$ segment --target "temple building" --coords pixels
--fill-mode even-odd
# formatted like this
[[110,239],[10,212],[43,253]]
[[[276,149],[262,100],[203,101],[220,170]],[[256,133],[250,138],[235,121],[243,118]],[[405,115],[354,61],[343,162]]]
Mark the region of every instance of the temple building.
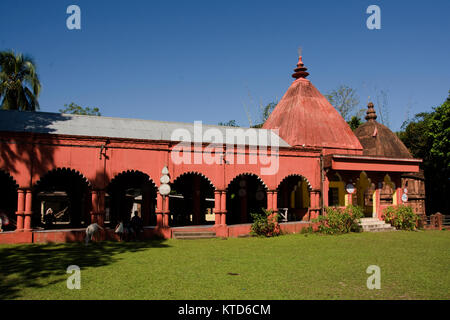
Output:
[[[369,104],[365,123],[354,132],[336,110],[306,77],[310,74],[300,58],[292,76],[294,80],[262,128],[234,128],[209,125],[38,112],[0,111],[0,211],[11,220],[0,234],[0,243],[63,241],[77,241],[83,238],[84,228],[94,221],[106,227],[105,239],[114,238],[114,228],[119,221],[128,222],[134,214],[143,220],[145,237],[171,238],[183,232],[206,232],[226,238],[249,234],[253,213],[268,209],[281,214],[280,228],[286,232],[297,232],[304,228],[328,206],[360,205],[368,218],[381,219],[384,207],[403,203],[411,204],[410,194],[418,188],[412,204],[416,211],[424,209],[420,184],[419,159],[414,159],[394,133],[377,121],[373,104]],[[162,176],[163,169],[168,171],[168,182]],[[170,185],[170,192],[166,194],[165,184]]]

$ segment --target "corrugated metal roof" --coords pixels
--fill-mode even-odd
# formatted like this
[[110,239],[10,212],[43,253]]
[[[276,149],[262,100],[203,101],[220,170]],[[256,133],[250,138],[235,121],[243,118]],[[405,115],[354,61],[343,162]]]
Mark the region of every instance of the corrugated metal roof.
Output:
[[[90,116],[54,113],[42,112],[35,112],[0,110],[0,131],[9,132],[23,132],[79,136],[105,137],[148,140],[169,141],[179,141],[202,142],[206,143],[217,142],[213,139],[194,134],[194,123],[169,122],[150,120],[118,118],[99,116]],[[270,130],[262,129],[251,129],[257,136],[256,140],[248,138],[250,134],[249,128],[238,128],[221,126],[207,125],[203,124],[201,133],[205,134],[205,130],[213,129],[212,133],[221,133],[225,142],[226,137],[235,134],[236,140],[245,138],[246,145],[253,146],[275,146],[277,142],[279,147],[289,147],[291,146],[287,143],[276,134]],[[180,138],[184,136],[188,138]]]

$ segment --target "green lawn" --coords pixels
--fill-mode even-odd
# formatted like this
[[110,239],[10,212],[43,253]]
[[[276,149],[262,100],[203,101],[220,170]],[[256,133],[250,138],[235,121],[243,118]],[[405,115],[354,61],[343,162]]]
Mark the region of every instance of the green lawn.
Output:
[[[399,232],[350,234],[341,236],[301,235],[288,235],[275,238],[255,238],[192,240],[174,240],[127,243],[104,242],[91,244],[87,247],[81,244],[19,245],[0,245],[0,299],[329,299],[450,299],[450,231]],[[69,290],[66,286],[66,268],[73,264],[81,266],[81,290]],[[366,286],[368,265],[378,265],[381,269],[381,290],[369,290]]]

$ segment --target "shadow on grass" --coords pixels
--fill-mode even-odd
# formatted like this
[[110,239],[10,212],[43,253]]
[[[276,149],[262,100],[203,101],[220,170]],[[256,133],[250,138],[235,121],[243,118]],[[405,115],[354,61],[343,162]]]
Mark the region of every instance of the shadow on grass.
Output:
[[[123,253],[136,252],[152,248],[165,248],[170,247],[162,240],[151,240],[153,241],[133,242],[97,242],[91,243],[87,246],[81,243],[50,244],[38,245],[19,245],[11,247],[0,248],[0,300],[13,299],[20,297],[20,289],[26,287],[44,287],[39,282],[46,278],[64,275],[69,276],[66,272],[68,266],[73,265],[77,265],[82,269],[88,267],[100,267],[114,263],[119,260],[118,255]],[[46,285],[62,281],[56,280],[52,282],[47,282]],[[8,275],[15,275],[9,278]]]

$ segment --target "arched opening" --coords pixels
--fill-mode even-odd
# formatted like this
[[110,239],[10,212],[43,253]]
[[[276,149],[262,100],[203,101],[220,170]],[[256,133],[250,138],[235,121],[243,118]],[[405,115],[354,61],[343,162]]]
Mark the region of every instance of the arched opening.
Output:
[[214,224],[215,218],[213,211],[214,207],[214,187],[208,179],[202,175],[197,173],[187,173],[180,176],[172,183],[169,205],[170,214],[169,219],[169,226],[178,226],[201,225]]
[[310,206],[310,187],[308,181],[302,176],[296,175],[286,177],[279,185],[278,188],[278,196],[277,203],[281,214],[283,210],[287,209],[287,221],[301,221],[306,215]]
[[258,176],[251,174],[243,174],[236,177],[228,186],[226,200],[226,207],[227,211],[226,218],[226,223],[229,225],[233,224],[248,223],[253,221],[250,213],[261,213],[263,209],[267,209],[267,189],[266,187]]
[[135,214],[141,218],[144,226],[152,226],[156,225],[155,209],[156,205],[157,189],[154,183],[147,174],[137,171],[127,171],[119,174],[110,182],[107,188],[105,198],[105,207],[106,213],[105,220],[105,224],[114,227],[121,221],[126,224],[130,222],[131,219]]
[[[17,184],[10,174],[0,169],[0,212],[2,220],[2,227],[3,231],[12,231],[16,229],[16,217],[15,213],[17,209],[17,192],[18,186]],[[2,216],[5,215],[6,219]]]
[[380,195],[380,205],[385,206],[393,205],[394,203],[394,199],[395,185],[391,180],[390,175],[386,174],[383,180],[383,184]]
[[362,171],[356,183],[356,190],[353,194],[352,202],[362,208],[366,217],[373,217],[375,210],[374,205],[375,205],[373,200],[375,191],[375,186],[368,177],[366,173]]
[[33,208],[32,225],[38,227],[42,227],[46,229],[71,228],[83,227],[89,225],[90,221],[90,204],[89,183],[85,177],[78,171],[66,168],[52,170],[46,174],[36,183],[33,194]]
[[341,175],[340,177],[339,173],[334,173],[329,179],[328,203],[328,206],[345,206],[345,184],[342,180]]

